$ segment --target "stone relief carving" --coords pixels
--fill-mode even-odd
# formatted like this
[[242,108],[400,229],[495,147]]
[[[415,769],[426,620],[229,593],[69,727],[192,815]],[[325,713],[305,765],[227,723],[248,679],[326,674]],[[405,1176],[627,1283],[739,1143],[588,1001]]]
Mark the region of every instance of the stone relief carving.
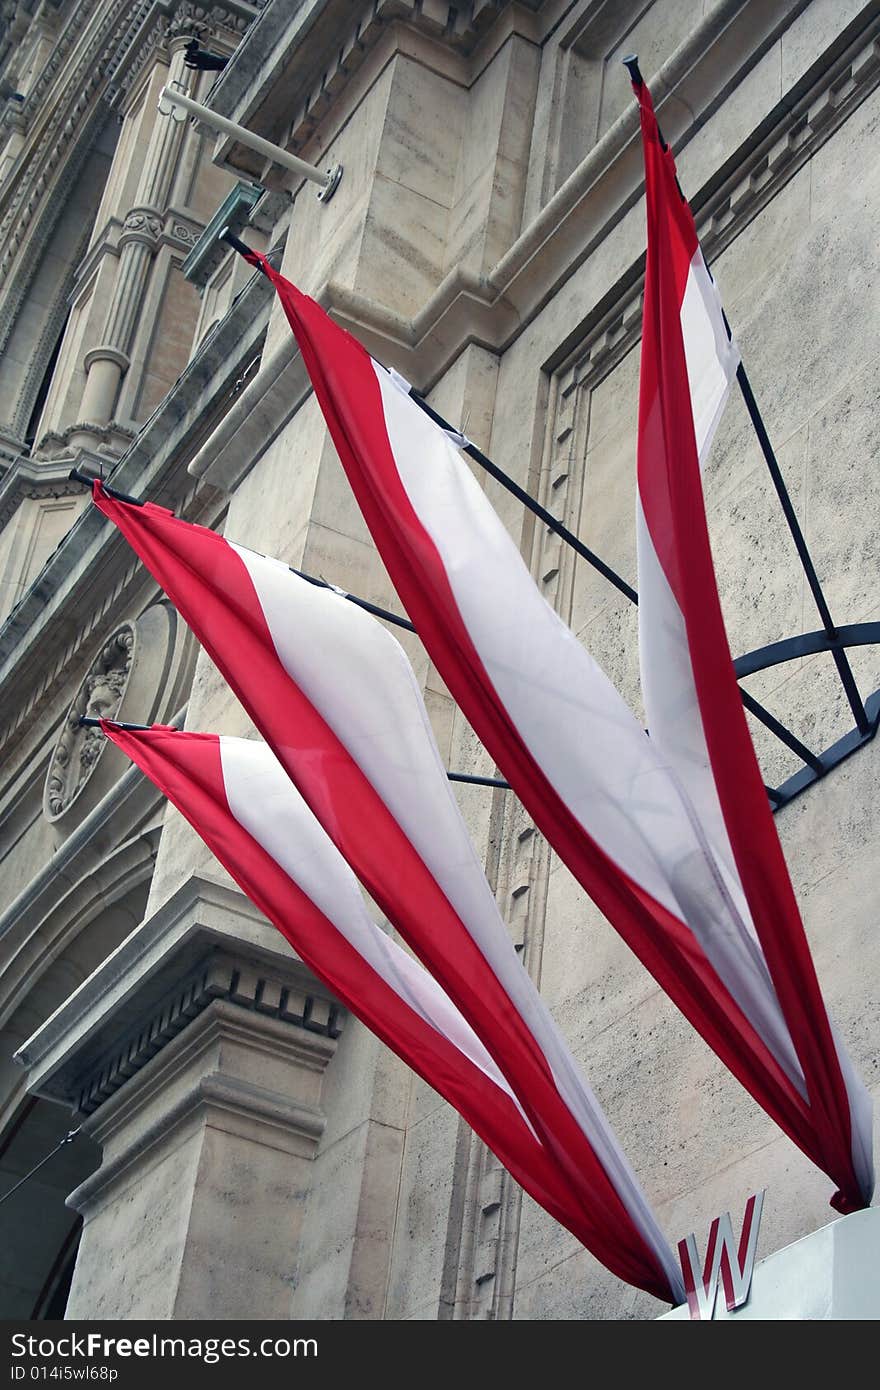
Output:
[[[43,814],[62,840],[74,830],[115,785],[130,765],[128,758],[96,729],[83,729],[78,722],[82,716],[125,719],[140,723],[167,722],[184,707],[191,680],[195,654],[194,644],[173,608],[163,598],[147,606],[137,617],[123,620],[121,613],[102,642],[71,703],[49,762],[43,795]],[[110,596],[111,605],[118,603],[119,593]]]
[[200,234],[194,227],[175,221],[171,226],[170,235],[173,239],[190,247],[194,246]]
[[242,3],[238,6],[202,5],[194,3],[190,0],[182,0],[175,15],[168,20],[167,31],[168,37],[189,36],[197,29],[209,27],[213,30],[227,30],[237,39],[248,27],[255,17],[259,6],[255,4]]
[[140,232],[153,239],[158,238],[162,229],[162,220],[160,215],[152,213],[144,209],[135,209],[128,213],[125,219],[123,228],[123,232]]
[[135,646],[135,628],[125,623],[103,646],[80,687],[68,713],[48,770],[43,807],[49,819],[56,819],[70,807],[90,777],[105,746],[105,738],[98,729],[80,727],[80,717],[111,718],[118,712],[132,668]]

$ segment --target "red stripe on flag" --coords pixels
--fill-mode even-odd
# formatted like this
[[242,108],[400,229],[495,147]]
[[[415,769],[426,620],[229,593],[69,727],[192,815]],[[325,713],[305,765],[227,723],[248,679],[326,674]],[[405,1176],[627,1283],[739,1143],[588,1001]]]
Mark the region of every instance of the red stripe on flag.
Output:
[[718,596],[705,513],[680,315],[689,263],[698,245],[691,212],[677,190],[672,152],[662,150],[647,87],[638,87],[645,157],[648,240],[639,414],[638,482],[650,538],[684,617],[703,730],[732,852],[770,974],[805,1077],[810,1104],[792,1137],[841,1187],[836,1203],[841,1210],[854,1210],[867,1204],[854,1170],[849,1099],[809,949],[741,703]]
[[557,1169],[527,1128],[512,1101],[444,1037],[408,1007],[268,853],[234,818],[227,803],[217,736],[155,729],[133,732],[104,721],[101,728],[175,805],[258,909],[271,921],[318,978],[324,981],[343,1004],[429,1084],[454,1105],[528,1193],[582,1241],[588,1235]]
[[323,719],[281,667],[250,577],[238,554],[216,533],[180,520],[156,505],[131,506],[107,495],[96,480],[93,499],[103,512],[118,526],[198,638],[327,832],[373,897],[477,1033],[512,1086],[536,1130],[565,1176],[592,1233],[588,1246],[605,1265],[627,1281],[669,1301],[669,1281],[632,1220],[582,1130],[559,1095],[543,1054],[451,905],[367,778]]
[[388,573],[427,650],[455,700],[548,841],[647,969],[734,1075],[763,1104],[796,1143],[803,1130],[807,1111],[801,1098],[720,980],[687,927],[633,881],[597,846],[564,803],[533,758],[497,694],[462,619],[437,548],[415,512],[400,479],[386,431],[380,393],[371,357],[357,340],[333,323],[318,305],[270,267],[267,260],[254,252],[250,259],[263,267],[274,283],[299,346],[340,459]]

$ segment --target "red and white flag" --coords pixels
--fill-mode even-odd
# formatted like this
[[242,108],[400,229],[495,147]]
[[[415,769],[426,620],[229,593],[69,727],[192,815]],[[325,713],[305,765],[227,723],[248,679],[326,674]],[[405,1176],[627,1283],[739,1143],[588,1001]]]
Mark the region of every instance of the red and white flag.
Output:
[[639,102],[646,174],[647,254],[639,413],[637,534],[640,589],[639,621],[642,686],[651,740],[673,769],[728,908],[724,939],[698,932],[702,948],[772,1054],[808,1103],[811,1156],[840,1183],[842,1209],[870,1202],[873,1180],[870,1100],[829,1022],[745,718],[718,599],[700,475],[739,363],[739,353],[726,328],[720,298],[700,249],[691,212],[678,187],[672,151],[662,142],[647,85],[633,84]]
[[449,786],[413,671],[400,645],[379,623],[335,592],[308,584],[282,563],[244,549],[153,504],[135,506],[112,498],[95,482],[94,501],[122,531],[207,651],[319,821],[368,891],[476,1033],[502,1073],[578,1207],[583,1243],[620,1277],[665,1299],[683,1298],[681,1277],[671,1251],[595,1098],[513,947]]
[[105,720],[101,728],[177,807],[251,900],[278,929],[302,959],[344,1005],[458,1110],[519,1182],[550,1213],[582,1240],[590,1237],[563,1178],[534,1133],[507,1082],[477,1036],[429,973],[371,920],[352,872],[319,824],[266,744],[253,740],[176,731],[162,726],[132,732]]
[[[412,399],[404,381],[371,358],[363,347],[255,252],[248,258],[271,278],[290,322],[344,469],[390,576],[430,656],[462,711],[547,839],[616,929],[722,1060],[797,1144],[831,1176],[845,1195],[837,1200],[855,1208],[867,1199],[866,1173],[856,1174],[842,1143],[830,1149],[807,1098],[800,1060],[759,950],[752,950],[752,972],[762,986],[745,995],[726,960],[738,956],[739,920],[682,782],[587,651],[540,595],[521,557],[454,442]],[[712,421],[711,396],[703,408]]]

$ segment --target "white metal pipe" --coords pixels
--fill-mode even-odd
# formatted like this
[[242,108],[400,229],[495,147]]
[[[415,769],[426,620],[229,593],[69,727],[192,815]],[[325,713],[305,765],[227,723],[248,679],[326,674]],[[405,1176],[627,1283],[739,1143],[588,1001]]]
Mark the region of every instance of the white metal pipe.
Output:
[[252,149],[269,160],[314,183],[325,189],[334,181],[334,171],[324,172],[238,124],[214,112],[175,89],[163,86],[159,95],[159,106],[165,100],[194,116],[213,129],[231,136],[240,143]]

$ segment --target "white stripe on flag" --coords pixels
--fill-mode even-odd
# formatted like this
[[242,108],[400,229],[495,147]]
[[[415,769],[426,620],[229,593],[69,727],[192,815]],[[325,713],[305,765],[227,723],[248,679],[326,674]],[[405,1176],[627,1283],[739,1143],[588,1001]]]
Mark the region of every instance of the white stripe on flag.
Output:
[[230,811],[239,824],[260,844],[374,970],[427,1024],[440,1033],[512,1099],[527,1125],[532,1129],[507,1081],[474,1032],[429,973],[371,920],[353,873],[265,743],[222,735],[219,740],[223,779]]
[[523,1019],[550,1067],[557,1089],[595,1151],[636,1226],[671,1277],[679,1278],[665,1241],[636,1178],[601,1109],[538,992],[518,958],[451,791],[414,673],[400,644],[370,616],[329,589],[318,589],[295,576],[285,564],[233,545],[248,571],[282,666],[320,712],[387,805],[479,947],[481,953]]

